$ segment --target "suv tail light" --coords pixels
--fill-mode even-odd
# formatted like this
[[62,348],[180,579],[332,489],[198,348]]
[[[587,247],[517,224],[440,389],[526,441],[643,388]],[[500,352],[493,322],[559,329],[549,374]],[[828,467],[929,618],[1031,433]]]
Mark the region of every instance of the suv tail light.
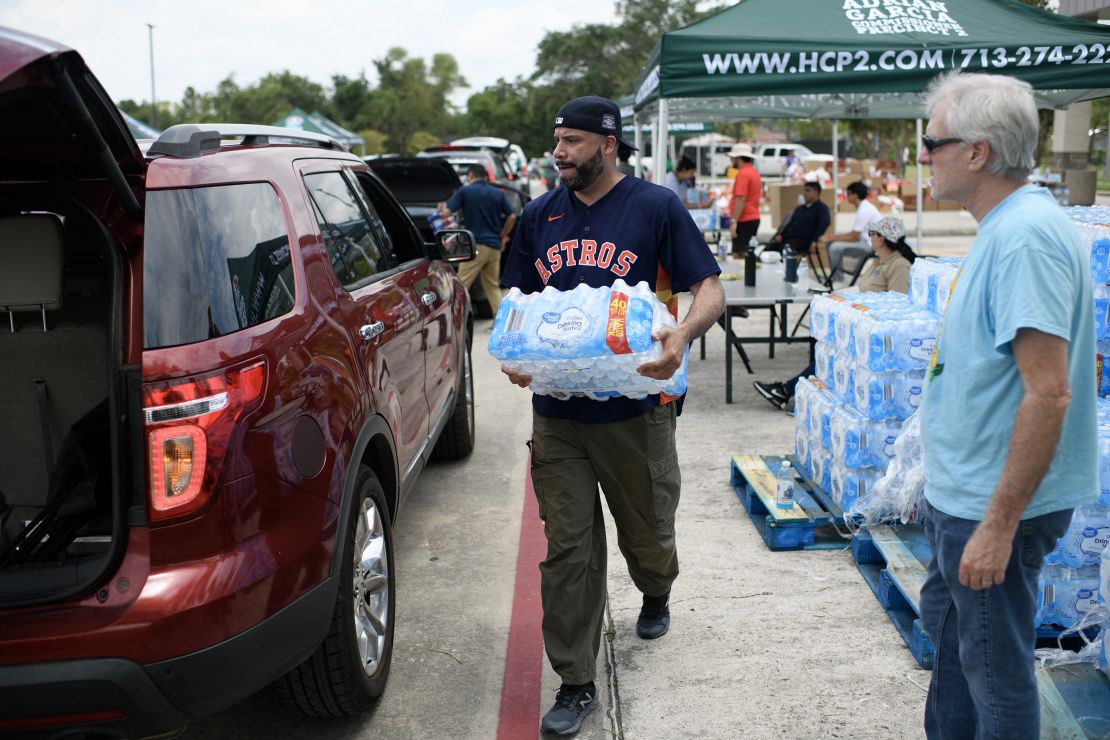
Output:
[[206,504],[215,488],[231,436],[240,417],[260,400],[265,385],[266,375],[264,360],[230,369],[171,381],[144,384],[144,414],[148,440],[151,523],[174,519],[195,512]]

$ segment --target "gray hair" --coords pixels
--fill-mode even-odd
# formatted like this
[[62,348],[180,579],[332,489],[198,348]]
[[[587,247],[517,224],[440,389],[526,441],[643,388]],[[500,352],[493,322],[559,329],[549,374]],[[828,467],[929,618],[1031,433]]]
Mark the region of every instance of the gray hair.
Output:
[[941,100],[949,104],[946,123],[951,134],[970,142],[986,141],[991,149],[986,167],[987,171],[1011,181],[1024,181],[1036,164],[1035,151],[1038,141],[1039,120],[1031,86],[1026,82],[1008,76],[976,73],[964,74],[957,70],[934,78],[926,92],[926,105],[930,117]]

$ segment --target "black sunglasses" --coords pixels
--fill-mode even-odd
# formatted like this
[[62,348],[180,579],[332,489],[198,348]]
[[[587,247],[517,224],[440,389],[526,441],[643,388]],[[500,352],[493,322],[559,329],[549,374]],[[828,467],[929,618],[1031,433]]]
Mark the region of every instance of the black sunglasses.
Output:
[[958,137],[950,137],[938,139],[928,135],[924,135],[920,138],[924,147],[930,154],[942,147],[954,143],[962,143],[964,140]]

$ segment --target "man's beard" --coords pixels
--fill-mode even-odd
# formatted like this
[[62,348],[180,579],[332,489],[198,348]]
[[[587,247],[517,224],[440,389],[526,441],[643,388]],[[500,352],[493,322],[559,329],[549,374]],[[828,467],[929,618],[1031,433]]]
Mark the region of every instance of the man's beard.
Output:
[[560,183],[570,191],[578,191],[586,189],[595,183],[604,171],[603,148],[599,146],[596,154],[586,161],[575,166],[575,175],[568,177],[563,174],[560,168]]

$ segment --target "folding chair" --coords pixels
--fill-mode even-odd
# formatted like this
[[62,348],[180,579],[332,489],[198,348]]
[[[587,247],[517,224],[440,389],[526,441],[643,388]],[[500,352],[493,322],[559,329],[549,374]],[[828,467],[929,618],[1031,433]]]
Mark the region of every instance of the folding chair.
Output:
[[843,258],[842,269],[845,273],[850,276],[848,286],[855,286],[865,267],[871,259],[878,256],[872,251],[866,254],[860,255],[845,254]]

